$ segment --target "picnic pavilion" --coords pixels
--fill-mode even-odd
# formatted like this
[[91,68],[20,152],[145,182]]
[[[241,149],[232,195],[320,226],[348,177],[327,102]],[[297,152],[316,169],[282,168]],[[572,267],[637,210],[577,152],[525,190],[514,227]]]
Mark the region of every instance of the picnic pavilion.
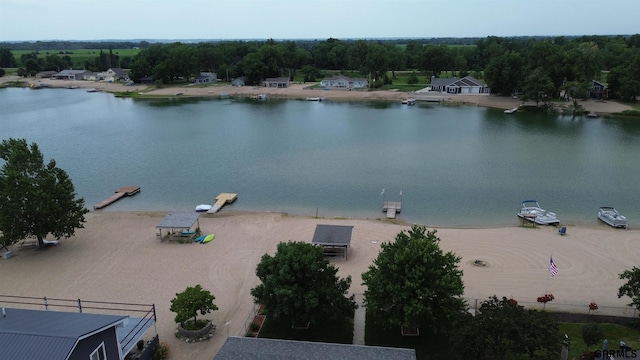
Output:
[[177,231],[181,234],[191,235],[193,233],[191,229],[197,222],[197,228],[199,228],[199,218],[200,214],[196,212],[177,212],[175,213],[168,213],[156,227],[158,230],[157,236],[158,236],[162,239],[163,234],[162,233],[163,229],[169,233],[166,234],[174,233],[172,232]]
[[312,244],[321,246],[324,250],[324,255],[327,257],[334,257],[341,256],[344,260],[348,260],[348,255],[352,234],[353,226],[333,225],[329,225],[317,224],[312,241]]

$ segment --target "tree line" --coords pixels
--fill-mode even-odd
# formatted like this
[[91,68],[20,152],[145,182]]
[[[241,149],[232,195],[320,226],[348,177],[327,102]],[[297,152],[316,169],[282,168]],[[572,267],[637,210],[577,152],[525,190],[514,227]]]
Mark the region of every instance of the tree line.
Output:
[[[432,43],[410,39],[404,42],[386,40],[342,40],[331,38],[321,41],[300,40],[232,41],[189,43],[147,43],[136,56],[124,62],[116,55],[101,52],[99,61],[86,62],[85,68],[103,72],[107,63],[125,63],[130,66],[119,66],[131,69],[130,76],[135,82],[150,75],[160,84],[188,81],[202,72],[216,72],[219,77],[227,81],[237,77],[245,77],[247,84],[257,84],[269,77],[288,77],[292,79],[299,73],[305,81],[317,81],[326,69],[351,74],[369,79],[371,87],[376,88],[391,84],[396,78],[396,71],[413,71],[427,77],[439,77],[445,72],[461,77],[469,75],[482,79],[491,87],[493,93],[507,95],[515,93],[525,94],[524,100],[545,101],[558,98],[562,94],[567,98],[585,97],[593,79],[607,84],[610,97],[633,101],[640,93],[640,34],[628,36],[534,37],[514,38],[492,36],[481,38],[470,44]],[[12,63],[5,52],[0,51],[0,68]],[[43,70],[47,70],[61,60],[51,55],[52,59],[45,63]],[[414,83],[418,77],[411,77]]]

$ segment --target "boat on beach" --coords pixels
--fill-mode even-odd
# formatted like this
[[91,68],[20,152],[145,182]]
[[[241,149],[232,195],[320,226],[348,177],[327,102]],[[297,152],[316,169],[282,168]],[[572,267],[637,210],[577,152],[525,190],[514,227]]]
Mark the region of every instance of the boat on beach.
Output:
[[512,114],[516,112],[517,112],[518,108],[516,107],[514,108],[513,108],[505,110],[504,111],[505,114]]
[[618,213],[616,209],[612,207],[600,207],[597,215],[600,220],[609,225],[615,228],[624,228],[624,229],[628,228],[628,223],[626,217]]
[[522,200],[522,206],[517,215],[522,219],[542,225],[558,225],[560,221],[557,218],[556,214],[552,212],[542,209],[536,200]]

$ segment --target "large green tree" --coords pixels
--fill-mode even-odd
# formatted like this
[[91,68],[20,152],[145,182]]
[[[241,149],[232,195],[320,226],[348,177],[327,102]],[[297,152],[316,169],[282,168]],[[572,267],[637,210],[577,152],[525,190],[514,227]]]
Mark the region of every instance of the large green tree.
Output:
[[618,293],[618,297],[627,296],[631,298],[632,302],[627,305],[634,307],[640,311],[640,268],[634,266],[631,270],[627,270],[620,274],[620,280],[626,280],[626,283],[620,287]]
[[5,248],[10,245],[26,237],[36,237],[40,246],[44,246],[43,239],[50,233],[57,239],[74,236],[76,228],[82,228],[85,221],[84,215],[88,212],[84,205],[84,199],[77,198],[72,181],[64,170],[56,166],[55,160],[51,160],[45,165],[43,156],[37,145],[33,143],[29,146],[24,139],[4,139],[0,145],[0,159],[5,160],[0,172],[0,228],[2,235],[0,242]]
[[352,296],[345,296],[351,284],[351,276],[341,279],[336,275],[338,270],[325,259],[323,248],[305,242],[290,242],[278,244],[277,252],[273,257],[267,254],[263,255],[257,267],[256,274],[262,283],[251,290],[251,294],[257,303],[265,305],[267,315],[279,319],[290,320],[292,325],[304,323],[317,323],[322,320],[332,320],[347,316],[352,316],[356,306]]
[[439,333],[447,329],[450,325],[467,308],[461,296],[463,292],[462,270],[457,267],[461,258],[450,252],[444,253],[439,246],[440,239],[436,236],[436,230],[430,231],[421,226],[413,226],[410,230],[400,232],[393,242],[381,244],[381,251],[367,272],[362,274],[363,284],[367,286],[364,295],[367,308],[376,312],[388,327],[402,327],[426,329],[434,333]]
[[457,348],[465,358],[480,359],[489,354],[491,359],[505,359],[516,356],[526,356],[530,359],[550,359],[556,356],[560,349],[560,341],[557,323],[544,312],[525,309],[512,299],[503,298],[499,299],[494,295],[482,303],[475,317],[468,317],[466,323],[457,328],[457,332],[463,335],[457,337]]

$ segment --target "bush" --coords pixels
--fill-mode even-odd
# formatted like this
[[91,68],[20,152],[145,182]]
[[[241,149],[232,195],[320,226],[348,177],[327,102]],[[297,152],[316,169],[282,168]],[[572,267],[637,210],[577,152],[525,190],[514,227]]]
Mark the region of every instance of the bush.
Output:
[[151,359],[152,360],[162,360],[166,358],[169,354],[170,353],[170,349],[167,343],[162,342],[157,345],[152,354]]
[[250,325],[250,330],[256,332],[254,331],[258,331],[260,328],[260,324],[256,323],[257,322],[252,322]]

